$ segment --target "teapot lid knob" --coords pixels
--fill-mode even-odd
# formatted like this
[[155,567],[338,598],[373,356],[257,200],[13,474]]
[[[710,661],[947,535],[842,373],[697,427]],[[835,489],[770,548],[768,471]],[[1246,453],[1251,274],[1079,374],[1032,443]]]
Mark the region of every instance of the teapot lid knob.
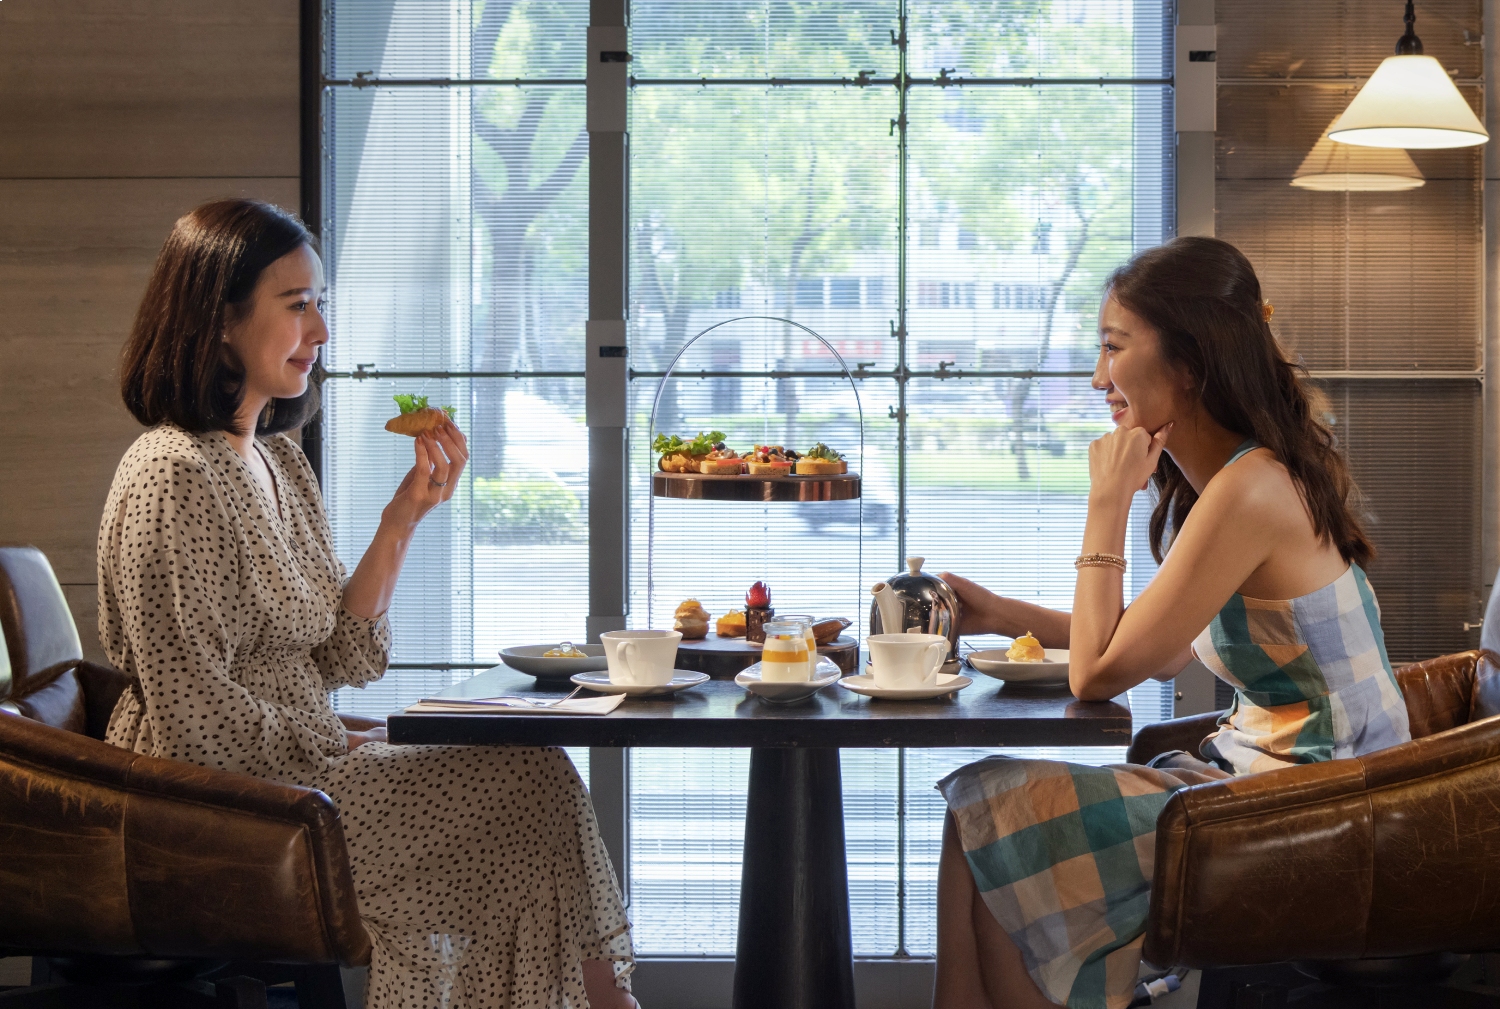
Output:
[[925,557],[916,556],[906,558],[910,574],[914,576],[921,574],[921,568],[925,560]]

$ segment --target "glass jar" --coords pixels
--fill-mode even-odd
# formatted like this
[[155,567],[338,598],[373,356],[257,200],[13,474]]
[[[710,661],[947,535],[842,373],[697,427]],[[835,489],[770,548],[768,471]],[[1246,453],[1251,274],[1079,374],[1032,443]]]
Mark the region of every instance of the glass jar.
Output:
[[811,674],[816,677],[816,669],[818,662],[816,641],[813,632],[813,627],[816,621],[814,616],[802,614],[789,614],[782,616],[778,616],[777,620],[782,621],[801,622],[805,624],[807,629],[806,637]]
[[765,682],[804,682],[811,678],[813,664],[816,660],[815,648],[810,653],[811,629],[805,621],[778,618],[765,625],[765,637],[761,660],[761,676]]

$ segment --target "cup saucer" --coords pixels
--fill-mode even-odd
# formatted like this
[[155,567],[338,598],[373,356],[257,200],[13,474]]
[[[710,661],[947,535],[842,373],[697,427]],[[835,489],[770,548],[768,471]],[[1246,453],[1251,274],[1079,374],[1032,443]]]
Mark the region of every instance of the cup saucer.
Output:
[[761,663],[756,663],[736,675],[735,682],[750,693],[771,704],[794,704],[810,698],[819,691],[839,680],[842,674],[836,664],[826,658],[821,658],[815,675],[811,680],[790,682],[780,681],[765,681],[761,675]]
[[585,672],[570,677],[572,683],[598,693],[609,694],[624,694],[628,696],[647,696],[669,694],[694,687],[708,680],[710,676],[700,672],[676,669],[672,680],[664,684],[622,684],[611,681],[608,672]]
[[874,698],[896,700],[916,700],[934,698],[952,694],[972,684],[972,680],[965,675],[938,673],[935,684],[922,686],[893,688],[877,686],[873,675],[857,675],[845,677],[838,682],[840,686],[853,692]]

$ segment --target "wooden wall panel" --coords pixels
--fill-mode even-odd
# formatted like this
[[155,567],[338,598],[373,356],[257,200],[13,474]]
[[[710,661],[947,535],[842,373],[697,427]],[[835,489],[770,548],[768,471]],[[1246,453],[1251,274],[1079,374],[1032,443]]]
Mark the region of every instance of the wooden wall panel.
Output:
[[0,319],[0,428],[9,434],[0,444],[0,522],[5,540],[32,542],[47,553],[64,584],[94,582],[94,536],[110,480],[122,452],[142,430],[119,402],[117,359],[155,256],[175,219],[202,201],[224,195],[253,195],[296,209],[299,186],[292,180],[0,180],[0,297],[7,307]]
[[0,137],[0,177],[116,177],[297,176],[299,155],[298,4],[293,0],[236,0],[232,4],[195,0],[49,0],[45,3],[0,3]]
[[95,537],[105,496],[119,457],[141,430],[119,402],[117,359],[155,256],[175,219],[206,199],[229,195],[256,196],[295,209],[299,204],[298,0],[245,0],[232,4],[207,4],[197,0],[55,0],[46,4],[0,4],[0,212],[0,426],[0,542],[30,542],[45,550],[58,572],[91,658],[101,658],[95,630]]

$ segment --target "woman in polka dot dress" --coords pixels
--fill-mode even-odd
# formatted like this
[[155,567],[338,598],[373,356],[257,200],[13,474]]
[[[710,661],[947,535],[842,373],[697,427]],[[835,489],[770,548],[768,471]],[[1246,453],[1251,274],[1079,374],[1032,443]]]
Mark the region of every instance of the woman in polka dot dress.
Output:
[[443,975],[429,936],[443,934],[468,939],[452,995],[452,1006],[631,1009],[629,926],[588,796],[566,755],[557,749],[391,746],[379,722],[348,728],[331,707],[330,690],[377,681],[386,668],[391,634],[385,617],[404,557],[420,519],[452,495],[468,456],[464,437],[453,423],[415,440],[415,463],[386,507],[373,541],[352,576],[336,557],[317,483],[301,450],[285,435],[317,410],[309,373],[328,334],[322,316],[323,275],[311,238],[296,219],[275,207],[244,199],[206,204],[178,221],[156,263],[121,364],[125,404],[148,429],[127,452],[115,476],[98,535],[100,635],[111,660],[134,679],[110,720],[109,742],[138,752],[323,789],[340,807],[360,908],[374,948],[366,1005],[374,1009],[438,1005]]

